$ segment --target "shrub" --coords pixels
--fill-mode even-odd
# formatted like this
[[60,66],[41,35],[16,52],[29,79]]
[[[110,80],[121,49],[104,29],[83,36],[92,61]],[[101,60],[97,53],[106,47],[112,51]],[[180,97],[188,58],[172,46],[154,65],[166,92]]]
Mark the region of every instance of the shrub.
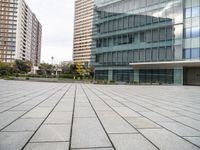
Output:
[[80,75],[76,74],[62,74],[58,76],[60,77],[58,78],[70,79],[74,79],[74,76],[77,80],[78,76],[80,79]]

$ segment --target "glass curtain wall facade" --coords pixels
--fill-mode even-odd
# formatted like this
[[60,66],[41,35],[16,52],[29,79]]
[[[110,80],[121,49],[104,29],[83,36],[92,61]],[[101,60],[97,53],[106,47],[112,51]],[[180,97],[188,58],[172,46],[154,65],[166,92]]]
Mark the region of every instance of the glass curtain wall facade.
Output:
[[[95,67],[95,74],[96,80],[110,80],[130,82],[167,83],[171,84],[174,83],[182,83],[183,67],[176,65],[166,67],[162,66],[162,62],[170,62],[183,61],[186,59],[199,58],[199,41],[194,43],[191,38],[196,37],[199,39],[199,16],[200,14],[199,3],[192,7],[192,4],[187,4],[192,0],[120,0],[95,0],[94,18],[93,27],[93,45],[92,54],[94,59],[93,64]],[[140,68],[131,66],[130,64],[143,64],[147,64]],[[145,66],[152,63],[158,64],[158,67]],[[197,21],[196,26],[192,26],[192,20]],[[194,46],[190,46],[193,44],[197,44]],[[188,22],[186,27],[185,22]],[[196,16],[196,18],[191,18]]]
[[184,21],[185,22],[184,29],[185,46],[184,53],[184,58],[187,59],[199,59],[200,57],[200,21],[200,1],[198,0],[186,0],[185,6],[185,10]]

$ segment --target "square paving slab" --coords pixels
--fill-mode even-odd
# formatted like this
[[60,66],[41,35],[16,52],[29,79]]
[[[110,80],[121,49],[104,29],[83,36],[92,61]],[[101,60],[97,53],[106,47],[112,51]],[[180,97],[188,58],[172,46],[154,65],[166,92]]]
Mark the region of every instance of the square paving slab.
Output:
[[0,80],[0,150],[200,150],[200,87],[184,86],[138,86],[116,85],[98,85],[75,83],[59,83],[8,81]]

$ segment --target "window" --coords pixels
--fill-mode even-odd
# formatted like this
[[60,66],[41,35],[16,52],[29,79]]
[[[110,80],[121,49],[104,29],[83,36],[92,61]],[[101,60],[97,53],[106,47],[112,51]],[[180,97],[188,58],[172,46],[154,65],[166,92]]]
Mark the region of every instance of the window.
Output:
[[159,40],[161,41],[165,41],[166,37],[166,35],[165,28],[161,28],[163,29],[160,29],[159,35],[160,34]]
[[128,44],[130,44],[134,43],[134,35],[133,34],[129,34],[128,37]]
[[159,33],[157,29],[152,31],[153,33],[153,42],[158,42],[159,38]]
[[112,32],[113,30],[113,21],[110,21],[109,24],[109,32]]
[[117,63],[117,52],[114,52],[112,55],[112,57],[113,63]]
[[104,60],[103,55],[104,54],[100,54],[99,57],[99,63],[103,63],[103,58]]
[[200,33],[199,28],[200,27],[196,27],[192,28],[192,37],[199,37],[199,31]]
[[152,41],[152,35],[151,30],[150,30],[146,31],[146,32],[145,36],[146,40],[147,43],[151,43]]
[[127,63],[127,51],[123,52],[123,61],[122,59],[123,63]]
[[199,58],[200,58],[200,56],[199,49],[197,48],[193,48],[195,49],[191,49],[191,57],[192,59]]
[[129,16],[129,28],[130,28],[134,27],[134,16]]
[[151,49],[146,49],[146,61],[151,61]]
[[134,26],[137,27],[140,25],[140,16],[136,15],[134,20],[135,22],[134,21]]
[[133,55],[134,57],[134,62],[138,62],[139,60],[139,51],[138,50],[134,50],[133,54],[134,53]]
[[173,36],[172,32],[172,28],[170,27],[171,28],[167,28],[166,37],[167,35],[167,40],[171,40],[172,38],[172,34]]
[[159,51],[159,60],[164,61],[166,57],[166,50],[163,46],[163,48],[160,48]]
[[145,42],[145,34],[146,33],[142,32],[140,34],[140,42]]
[[108,63],[112,63],[112,53],[108,53]]
[[152,49],[152,59],[153,61],[157,61],[158,57],[158,53],[156,48]]
[[146,20],[147,22],[145,23],[150,24],[152,23],[152,17],[151,16],[147,16]]
[[105,22],[104,25],[104,32],[107,33],[108,31],[108,22]]
[[173,51],[172,47],[167,47],[166,50],[166,59],[169,60],[173,60]]
[[146,16],[145,15],[141,15],[140,18],[140,24],[141,26],[146,25]]
[[193,7],[192,10],[192,17],[198,17],[200,14],[200,8],[198,7]]
[[128,51],[128,60],[129,64],[131,62],[133,62],[133,51]]
[[191,8],[187,8],[186,10],[185,8],[185,18],[190,18],[191,16]]
[[186,30],[185,28],[185,38],[191,38],[191,28],[187,28]]
[[118,20],[114,20],[114,24],[113,22],[114,26],[114,31],[118,30]]
[[119,28],[120,30],[123,29],[123,18],[121,18],[118,20],[119,24]]
[[189,49],[185,49],[185,59],[190,59],[191,57],[191,50]]
[[103,62],[106,63],[107,63],[108,59],[107,61],[107,53],[104,53],[103,56]]
[[128,21],[128,17],[125,17],[123,21],[124,25],[124,29],[127,29],[129,24]]
[[145,50],[143,49],[141,49],[139,50],[140,54],[140,61],[145,61]]
[[117,55],[117,60],[118,64],[121,64],[122,62],[122,52],[118,52]]

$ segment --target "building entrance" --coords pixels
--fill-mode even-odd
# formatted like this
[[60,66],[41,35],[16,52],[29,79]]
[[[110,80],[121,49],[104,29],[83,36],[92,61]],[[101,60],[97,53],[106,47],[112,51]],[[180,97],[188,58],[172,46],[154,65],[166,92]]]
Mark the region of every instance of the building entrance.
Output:
[[199,85],[200,87],[200,68],[199,67],[197,68],[184,68],[184,84],[187,85]]

